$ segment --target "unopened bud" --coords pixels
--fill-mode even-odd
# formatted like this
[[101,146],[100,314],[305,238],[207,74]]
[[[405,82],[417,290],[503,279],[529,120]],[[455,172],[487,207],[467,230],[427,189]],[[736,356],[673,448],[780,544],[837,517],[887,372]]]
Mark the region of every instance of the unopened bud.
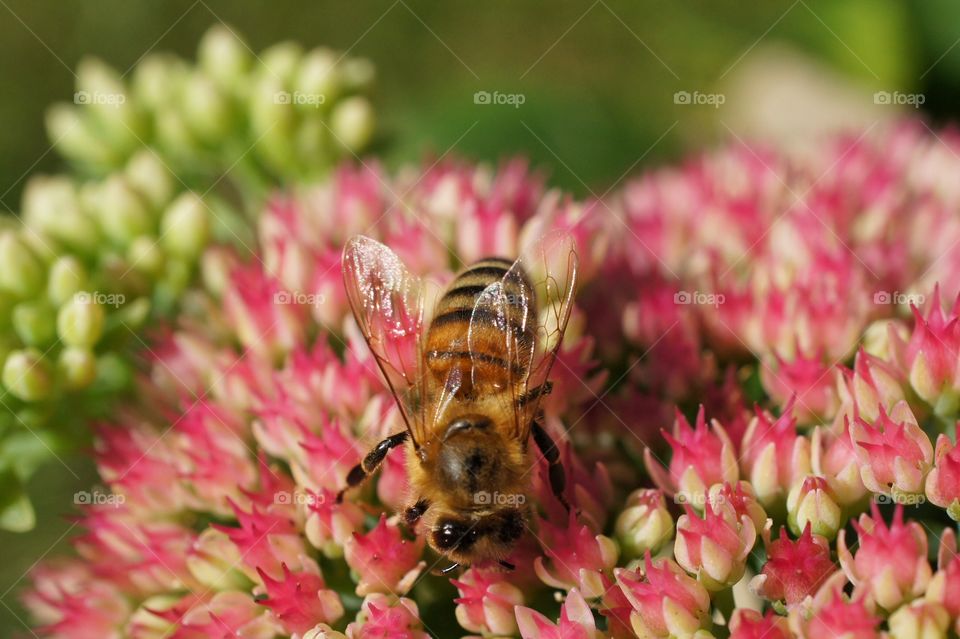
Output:
[[127,260],[129,261],[130,267],[149,275],[156,275],[162,271],[164,264],[164,253],[160,247],[157,239],[151,236],[142,236],[135,239],[130,245],[127,251]]
[[43,347],[53,342],[56,336],[56,311],[46,301],[26,301],[13,308],[12,317],[12,325],[17,335],[23,343],[29,346]]
[[129,183],[140,193],[145,197],[151,207],[155,209],[161,209],[170,201],[176,189],[175,178],[166,166],[151,149],[143,149],[132,157],[125,168],[124,174]]
[[88,283],[88,277],[86,269],[80,261],[72,256],[61,256],[53,262],[50,268],[47,284],[47,295],[49,300],[57,306],[61,306],[68,301],[78,292],[84,289]]
[[211,145],[216,143],[226,137],[233,125],[233,120],[230,104],[222,89],[202,73],[193,73],[188,78],[183,87],[181,95],[181,107],[186,124],[197,139]]
[[52,382],[48,364],[44,361],[40,352],[34,349],[13,350],[8,354],[2,370],[2,381],[5,388],[13,395],[21,400],[30,402],[45,399],[50,393],[52,389]]
[[314,97],[322,96],[323,103],[330,103],[341,93],[341,77],[337,57],[331,50],[324,48],[316,48],[307,53],[301,62],[294,86],[295,90]]
[[796,535],[800,535],[809,522],[811,528],[811,532],[829,539],[833,539],[842,525],[841,510],[826,480],[821,477],[809,476],[802,481],[797,481],[789,493],[787,501],[788,517],[788,523],[792,532]]
[[111,239],[121,245],[126,245],[138,236],[151,233],[154,228],[153,216],[142,196],[121,175],[113,175],[106,180],[101,187],[98,198],[97,215],[101,226]]
[[190,258],[199,255],[205,247],[209,240],[210,228],[209,213],[205,204],[198,194],[190,192],[184,192],[172,202],[163,215],[161,223],[161,240],[165,249],[173,255]]
[[94,300],[87,294],[79,293],[60,309],[57,318],[57,332],[64,343],[71,346],[82,347],[92,347],[99,339],[103,330],[105,315],[103,307]]
[[367,146],[373,134],[375,123],[375,118],[372,106],[367,99],[359,96],[354,96],[341,101],[335,106],[331,116],[331,129],[336,140],[350,152],[358,152]]
[[223,87],[237,87],[245,77],[251,62],[251,54],[249,48],[239,36],[229,26],[222,24],[216,24],[205,33],[200,42],[198,50],[198,61],[200,66],[207,75]]
[[45,275],[43,265],[19,234],[14,231],[8,230],[0,233],[0,289],[5,290],[24,297],[31,297],[37,294],[42,288]]
[[625,556],[629,559],[641,558],[648,551],[654,554],[674,536],[674,521],[666,507],[663,493],[656,489],[640,489],[635,491],[628,497],[626,506],[617,519],[615,526],[615,535]]
[[27,226],[35,231],[46,235],[83,252],[92,252],[98,247],[100,236],[97,226],[82,209],[76,188],[72,180],[65,176],[37,176],[30,179],[25,187],[22,204],[22,218]]
[[96,376],[96,359],[92,352],[84,348],[68,347],[60,353],[57,364],[58,370],[67,388],[74,390],[84,388],[93,382]]
[[90,117],[78,107],[64,103],[57,103],[46,110],[45,121],[48,137],[63,156],[78,163],[91,165],[97,167],[111,167],[119,163],[122,157],[120,153],[97,135]]

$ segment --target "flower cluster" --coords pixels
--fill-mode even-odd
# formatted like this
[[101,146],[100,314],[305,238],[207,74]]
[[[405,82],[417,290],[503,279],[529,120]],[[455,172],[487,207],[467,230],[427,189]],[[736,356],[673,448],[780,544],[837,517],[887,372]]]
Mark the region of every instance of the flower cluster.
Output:
[[[518,160],[490,169],[448,160],[389,176],[375,165],[343,166],[324,182],[275,198],[258,222],[258,259],[246,262],[224,247],[205,251],[203,269],[207,290],[162,338],[135,402],[99,429],[96,456],[102,479],[123,501],[84,507],[76,557],[41,563],[24,598],[43,635],[57,637],[419,637],[464,635],[529,639],[659,637],[945,637],[960,630],[960,573],[953,522],[960,513],[960,458],[956,445],[960,305],[943,303],[956,295],[960,193],[955,180],[960,139],[905,125],[874,137],[833,140],[819,154],[791,157],[741,146],[633,180],[608,201],[578,203],[550,190]],[[551,494],[548,463],[531,452],[530,523],[503,567],[479,563],[443,577],[422,533],[398,514],[408,481],[403,450],[394,450],[368,484],[338,501],[348,473],[371,444],[403,424],[348,311],[338,260],[343,243],[358,232],[383,240],[417,273],[444,277],[464,263],[492,254],[514,255],[525,241],[555,228],[572,233],[578,242],[582,281],[544,406],[546,427],[559,442],[570,513]]]
[[251,223],[243,215],[261,210],[269,185],[311,179],[329,172],[338,158],[360,152],[372,136],[373,116],[367,97],[374,75],[370,63],[321,49],[305,52],[287,42],[256,55],[226,26],[218,25],[203,37],[196,66],[169,55],[149,55],[132,69],[131,82],[96,59],[79,64],[74,104],[55,105],[47,115],[52,145],[76,165],[76,175],[32,176],[24,190],[20,224],[5,225],[0,236],[0,325],[5,330],[0,346],[0,390],[6,409],[0,419],[0,527],[19,530],[32,528],[34,512],[20,487],[34,470],[57,451],[89,441],[85,420],[98,418],[129,385],[131,359],[146,343],[140,329],[148,318],[173,316],[197,277],[199,256],[212,239],[246,248],[252,241]]

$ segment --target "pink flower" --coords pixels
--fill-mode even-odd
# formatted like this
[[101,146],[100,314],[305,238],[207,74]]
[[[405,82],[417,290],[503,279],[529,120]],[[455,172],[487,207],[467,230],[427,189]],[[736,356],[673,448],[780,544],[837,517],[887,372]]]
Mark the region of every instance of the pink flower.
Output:
[[703,586],[695,579],[689,576],[671,559],[661,559],[655,564],[647,552],[642,576],[624,569],[616,569],[616,580],[632,607],[631,620],[634,632],[641,636],[652,637],[691,636],[706,625],[709,619],[710,598]]
[[678,410],[672,434],[662,432],[673,451],[667,473],[648,447],[645,453],[645,465],[652,478],[666,494],[696,504],[705,503],[707,489],[715,483],[736,482],[739,476],[735,450],[723,427],[715,420],[707,427],[704,410],[702,406],[698,412],[695,429]]
[[844,582],[839,579],[829,579],[814,597],[811,611],[803,611],[798,608],[791,612],[799,639],[820,639],[824,637],[843,637],[847,639],[876,639],[882,618],[874,613],[868,602],[861,595],[850,599],[843,593],[842,586]]
[[251,503],[251,511],[246,511],[231,502],[239,528],[217,524],[212,526],[227,535],[240,552],[245,569],[252,579],[256,578],[257,573],[260,569],[276,578],[281,578],[284,564],[300,570],[302,558],[305,554],[305,547],[301,537],[297,534],[296,522],[281,511],[271,508],[265,510]]
[[745,516],[751,521],[758,534],[762,532],[768,520],[766,513],[758,501],[750,483],[745,481],[740,481],[733,485],[726,483],[713,485],[708,494],[708,503],[716,509],[722,504],[726,504],[732,507],[738,520]]
[[753,521],[746,515],[738,515],[731,503],[720,503],[714,505],[708,502],[702,519],[689,504],[685,505],[686,514],[680,516],[677,522],[677,538],[674,545],[674,552],[677,562],[688,572],[697,576],[698,580],[710,591],[717,591],[733,585],[742,578],[746,565],[746,559],[753,547],[757,533]]
[[461,626],[468,631],[485,635],[511,635],[516,633],[517,625],[514,608],[523,604],[524,600],[523,591],[511,582],[502,570],[471,567],[458,579],[452,580],[460,595],[456,600],[456,617]]
[[364,534],[355,532],[345,547],[345,559],[350,566],[360,577],[356,589],[358,595],[365,596],[371,593],[405,594],[413,585],[427,563],[420,561],[424,541],[422,536],[411,542],[405,539],[396,524],[388,522],[385,516],[381,515],[379,522],[373,529]]
[[814,429],[810,445],[812,450],[811,463],[813,475],[825,478],[837,503],[844,506],[850,506],[860,501],[868,492],[861,478],[860,460],[857,453],[857,447],[851,438],[849,420],[846,414],[840,413],[836,421],[841,424],[839,432],[835,427],[828,429],[819,426]]
[[760,369],[760,376],[765,389],[777,404],[784,407],[784,413],[790,412],[786,408],[795,397],[794,410],[797,420],[804,424],[816,423],[824,418],[833,415],[838,405],[832,365],[824,362],[824,355],[818,352],[808,356],[798,351],[790,360],[776,355],[773,363],[764,363]]
[[85,565],[77,561],[38,565],[31,573],[38,586],[24,595],[22,602],[41,625],[36,632],[52,636],[69,636],[78,639],[98,639],[120,637],[123,626],[131,611],[129,601],[122,593],[108,582],[92,579]]
[[939,434],[937,441],[933,467],[927,476],[925,488],[927,497],[933,504],[947,509],[949,515],[956,521],[960,521],[960,447],[955,446],[945,434]]
[[768,508],[782,504],[790,488],[800,479],[810,473],[810,440],[796,433],[796,420],[792,415],[796,398],[791,398],[787,403],[780,417],[776,418],[756,407],[756,416],[749,423],[741,445],[740,465],[743,472],[756,492],[757,499]]
[[339,557],[343,555],[343,549],[354,533],[362,530],[364,515],[363,511],[357,504],[347,501],[336,503],[336,492],[324,489],[318,493],[308,493],[307,505],[308,511],[304,527],[304,532],[311,545],[319,549],[328,557]]
[[957,314],[960,309],[956,301],[950,312],[945,314],[941,305],[938,285],[935,289],[925,319],[913,305],[914,325],[909,341],[904,342],[895,332],[891,332],[894,360],[900,368],[908,373],[910,384],[920,397],[934,405],[945,391],[956,393],[960,385],[957,380],[957,362],[960,357],[960,325],[957,320]]
[[831,558],[830,544],[826,539],[818,535],[812,535],[809,523],[799,538],[795,541],[788,537],[785,529],[781,527],[779,538],[771,543],[769,526],[764,532],[764,541],[766,546],[767,560],[758,576],[751,580],[750,587],[756,594],[773,601],[783,601],[790,607],[802,602],[808,597],[816,593],[829,576],[838,569]]
[[578,524],[575,513],[571,512],[565,525],[555,525],[546,520],[540,520],[539,533],[543,538],[541,542],[545,556],[537,558],[534,565],[537,576],[546,584],[554,588],[569,590],[577,587],[585,597],[592,599],[601,596],[611,583],[612,570],[619,556],[616,543],[608,537],[594,533],[588,526]]
[[730,622],[730,639],[791,639],[792,635],[786,618],[777,615],[770,609],[764,616],[753,610],[741,608],[736,610]]
[[940,538],[940,546],[938,554],[937,570],[932,577],[925,593],[925,598],[929,601],[938,603],[944,606],[950,617],[956,620],[960,618],[960,560],[958,560],[956,534],[952,528],[945,528]]
[[259,600],[260,604],[268,607],[279,620],[287,632],[302,634],[319,623],[333,623],[343,614],[343,607],[336,592],[326,589],[323,580],[318,573],[305,570],[294,574],[283,564],[283,580],[275,580],[261,570],[257,570],[267,592],[267,598]]
[[861,477],[865,486],[874,493],[895,494],[918,494],[924,491],[924,479],[933,460],[933,450],[928,437],[919,426],[907,403],[901,400],[897,403],[889,414],[881,406],[878,418],[871,424],[858,417],[850,424],[850,434],[857,447],[857,454],[861,464]]
[[283,289],[277,281],[263,273],[259,266],[237,266],[231,276],[231,285],[225,290],[223,302],[224,308],[231,318],[240,342],[255,355],[269,361],[283,356],[305,340],[306,307],[296,302],[295,296]]
[[871,423],[878,418],[880,407],[889,412],[899,402],[904,399],[904,395],[900,373],[893,365],[869,353],[861,346],[856,356],[853,369],[840,368],[841,374],[838,380],[838,390],[842,405],[851,407],[854,413]]
[[236,591],[223,591],[215,594],[189,594],[177,600],[161,602],[145,606],[134,622],[130,635],[137,637],[160,636],[167,636],[173,639],[224,639],[239,636],[255,639],[270,639],[282,630],[274,620],[249,594]]
[[516,617],[522,639],[600,639],[602,635],[596,628],[593,613],[581,594],[576,589],[572,589],[567,595],[566,599],[561,609],[561,615],[556,625],[551,622],[540,613],[532,609],[520,606],[516,610]]
[[347,636],[351,639],[430,639],[430,635],[422,630],[423,626],[419,618],[419,611],[416,602],[407,598],[399,598],[379,593],[372,593],[365,598],[361,607],[361,611],[356,620],[347,626]]
[[872,503],[872,517],[863,514],[853,525],[858,535],[858,543],[854,555],[847,547],[845,530],[841,531],[837,543],[838,558],[846,575],[855,586],[858,592],[862,592],[886,610],[892,610],[902,603],[923,594],[931,578],[932,571],[927,559],[927,537],[921,525],[916,522],[904,523],[902,504],[896,507],[893,520],[889,526],[882,519],[877,504]]

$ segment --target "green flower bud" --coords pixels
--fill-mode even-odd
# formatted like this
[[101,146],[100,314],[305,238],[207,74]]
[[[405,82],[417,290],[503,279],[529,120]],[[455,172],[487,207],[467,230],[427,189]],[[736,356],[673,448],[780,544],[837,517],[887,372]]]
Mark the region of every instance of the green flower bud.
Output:
[[74,96],[75,105],[86,107],[95,117],[98,130],[124,156],[142,144],[138,138],[144,134],[141,118],[136,109],[128,97],[126,88],[118,72],[99,59],[89,57],[81,60],[77,67],[77,91]]
[[154,111],[165,105],[171,105],[175,100],[176,92],[187,71],[187,66],[184,61],[174,55],[162,53],[153,53],[143,58],[137,65],[133,74],[132,91],[137,101],[149,110]]
[[341,101],[335,106],[331,116],[331,129],[336,140],[349,151],[355,153],[366,147],[372,137],[375,125],[373,108],[365,97],[355,96]]
[[125,168],[124,174],[129,183],[147,199],[151,207],[155,209],[160,209],[168,203],[173,196],[177,187],[174,177],[164,163],[159,159],[154,151],[145,148],[134,155]]
[[12,322],[14,330],[22,342],[27,345],[40,347],[49,345],[56,338],[56,310],[45,301],[29,301],[18,304],[12,311]]
[[197,194],[187,191],[177,197],[164,213],[161,222],[161,241],[164,247],[170,254],[186,258],[194,257],[200,254],[209,240],[210,230],[209,210],[203,201]]
[[101,226],[110,239],[122,245],[126,245],[138,236],[152,233],[155,227],[154,216],[148,208],[142,196],[120,175],[112,175],[101,186],[98,199],[97,216]]
[[57,363],[58,371],[67,388],[74,390],[82,389],[90,385],[96,377],[97,370],[95,357],[92,352],[84,348],[68,347],[61,352]]
[[22,218],[27,227],[83,252],[92,252],[98,246],[100,238],[97,226],[82,209],[76,187],[68,176],[37,176],[30,179],[25,187],[22,204]]
[[102,334],[105,317],[104,309],[94,298],[95,296],[88,293],[79,293],[59,310],[57,317],[57,332],[64,343],[70,346],[83,347],[90,347],[94,345]]
[[227,250],[217,247],[213,247],[203,253],[201,264],[201,276],[206,290],[219,298],[230,281],[230,271],[235,265],[235,259]]
[[52,382],[48,364],[44,361],[40,352],[34,349],[14,350],[9,353],[4,363],[2,374],[2,381],[9,393],[24,401],[38,401],[48,397],[52,389]]
[[43,264],[37,257],[29,246],[24,242],[19,234],[14,231],[7,230],[0,233],[0,289],[25,297],[33,297],[42,289],[45,275]]
[[187,161],[199,151],[198,143],[189,128],[181,111],[173,107],[160,108],[156,115],[155,122],[157,142],[164,152],[178,161]]
[[129,261],[130,267],[146,274],[155,276],[162,271],[165,257],[157,239],[152,236],[142,236],[135,239],[130,245],[127,252],[127,260]]
[[60,306],[67,302],[77,293],[85,288],[88,283],[88,277],[86,269],[82,263],[73,256],[62,256],[53,262],[50,269],[47,285],[47,297],[53,304]]
[[262,75],[272,77],[286,84],[291,81],[303,56],[303,51],[299,44],[292,42],[281,42],[270,47],[262,52],[260,57],[261,65],[259,71]]
[[295,155],[293,142],[297,126],[297,113],[290,103],[291,95],[285,88],[282,82],[273,76],[265,75],[255,85],[249,99],[251,135],[257,140],[256,149],[259,156],[272,167],[282,172],[293,172],[296,167]]
[[198,63],[205,73],[222,87],[238,87],[245,79],[251,63],[251,53],[249,48],[244,42],[229,26],[218,24],[210,28],[201,39],[198,50]]
[[340,94],[342,90],[342,80],[340,70],[338,66],[338,56],[331,50],[324,48],[318,48],[310,51],[303,58],[293,85],[295,91],[307,96],[316,97],[315,104],[332,103]]
[[48,137],[63,156],[78,163],[91,165],[99,168],[115,166],[122,160],[122,155],[97,133],[90,117],[84,112],[71,104],[59,103],[48,108],[45,115],[45,121]]
[[211,145],[221,141],[229,135],[234,123],[230,102],[219,87],[211,79],[199,72],[190,75],[182,90],[181,97],[181,106],[185,121],[192,133],[200,140]]
[[140,297],[121,307],[116,312],[117,318],[131,330],[135,330],[144,324],[149,316],[151,308],[151,300],[145,297]]

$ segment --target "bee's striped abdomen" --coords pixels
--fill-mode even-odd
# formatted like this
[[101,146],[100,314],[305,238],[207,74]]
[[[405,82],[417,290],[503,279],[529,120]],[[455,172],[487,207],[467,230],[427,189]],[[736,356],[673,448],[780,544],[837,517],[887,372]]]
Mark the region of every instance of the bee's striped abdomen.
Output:
[[[477,262],[460,273],[450,285],[438,304],[427,336],[425,352],[428,366],[438,379],[446,379],[452,368],[460,368],[461,378],[477,385],[494,384],[502,388],[504,381],[521,378],[529,365],[531,347],[534,339],[535,308],[533,288],[525,274],[517,268],[510,272],[513,263],[501,258],[487,258]],[[489,286],[502,280],[502,286],[495,295],[483,294]]]

